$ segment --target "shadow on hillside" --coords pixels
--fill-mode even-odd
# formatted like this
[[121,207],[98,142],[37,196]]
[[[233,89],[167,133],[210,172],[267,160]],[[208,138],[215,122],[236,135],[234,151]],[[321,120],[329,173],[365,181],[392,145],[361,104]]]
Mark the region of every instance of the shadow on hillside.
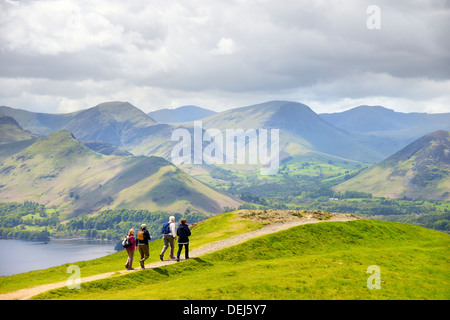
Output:
[[159,267],[155,268],[153,270],[160,274],[164,276],[169,276],[169,275],[168,271]]
[[192,258],[192,260],[194,260],[199,263],[204,264],[209,264],[209,263],[200,258],[196,257],[197,258]]

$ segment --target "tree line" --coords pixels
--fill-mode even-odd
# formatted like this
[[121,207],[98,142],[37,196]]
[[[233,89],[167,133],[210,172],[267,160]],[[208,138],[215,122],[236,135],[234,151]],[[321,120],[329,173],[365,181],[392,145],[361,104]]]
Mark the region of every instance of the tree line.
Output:
[[101,238],[111,240],[119,240],[126,234],[129,229],[138,229],[142,223],[146,224],[149,231],[155,239],[161,237],[160,229],[163,224],[168,221],[169,216],[173,215],[178,222],[182,217],[187,219],[190,224],[205,219],[206,215],[195,212],[188,212],[184,214],[163,212],[159,211],[155,212],[144,210],[120,209],[108,210],[102,212],[98,215],[93,217],[81,216],[71,219],[67,223],[58,225],[55,236],[61,236],[65,234],[83,236],[90,238]]
[[161,236],[159,231],[163,223],[167,222],[170,215],[174,215],[178,222],[183,216],[191,224],[206,218],[204,214],[187,210],[184,214],[163,212],[159,211],[153,212],[146,210],[117,209],[113,210],[106,210],[95,216],[79,216],[71,219],[64,223],[60,223],[58,210],[54,208],[47,208],[43,205],[28,201],[22,203],[0,203],[0,238],[7,239],[17,239],[47,241],[52,237],[78,237],[113,240],[120,240],[131,228],[138,229],[142,223],[146,224],[154,239]]

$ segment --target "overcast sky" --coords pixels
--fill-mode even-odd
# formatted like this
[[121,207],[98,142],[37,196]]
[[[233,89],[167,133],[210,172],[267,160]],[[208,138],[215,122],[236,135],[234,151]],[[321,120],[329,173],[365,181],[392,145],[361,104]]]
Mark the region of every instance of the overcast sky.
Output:
[[[203,0],[173,1],[169,0],[21,1],[0,0],[0,105],[40,112],[61,113],[84,109],[108,101],[127,101],[146,112],[185,105],[194,105],[218,111],[274,100],[287,100],[305,103],[318,113],[342,111],[360,105],[380,105],[402,112],[450,112],[450,0],[341,0],[285,0],[279,1],[257,0]],[[379,15],[371,9],[369,5],[377,5]]]

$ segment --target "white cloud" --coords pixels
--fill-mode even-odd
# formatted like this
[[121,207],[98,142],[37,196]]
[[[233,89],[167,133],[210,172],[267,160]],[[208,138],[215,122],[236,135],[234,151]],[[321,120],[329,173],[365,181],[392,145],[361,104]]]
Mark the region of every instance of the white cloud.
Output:
[[193,104],[220,109],[277,99],[317,102],[321,109],[339,108],[344,103],[373,104],[377,101],[392,104],[403,110],[414,104],[414,110],[440,111],[450,107],[450,69],[450,48],[446,32],[450,27],[450,11],[445,1],[377,1],[381,11],[381,30],[370,30],[366,28],[367,8],[372,2],[364,0],[335,1],[291,0],[274,2],[257,0],[243,1],[220,1],[193,0],[188,2],[155,0],[151,1],[137,0],[129,2],[116,0],[0,1],[0,83],[12,90],[0,89],[0,104],[57,111],[84,108],[90,104],[120,98],[147,110],[182,104]]
[[232,38],[221,38],[218,42],[216,47],[212,52],[213,54],[218,55],[229,55],[234,53],[236,49],[236,45]]

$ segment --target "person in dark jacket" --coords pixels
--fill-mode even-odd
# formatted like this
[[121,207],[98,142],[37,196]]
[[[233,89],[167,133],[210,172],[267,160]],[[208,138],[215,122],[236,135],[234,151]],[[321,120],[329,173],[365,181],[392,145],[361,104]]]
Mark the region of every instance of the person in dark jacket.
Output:
[[144,262],[145,260],[149,258],[149,248],[148,241],[152,239],[151,235],[150,235],[146,225],[142,223],[141,228],[141,229],[138,233],[136,239],[136,244],[138,248],[140,255],[140,264],[142,269],[145,269]]
[[184,244],[185,248],[185,259],[189,259],[189,237],[191,234],[191,232],[187,223],[187,219],[182,219],[180,224],[177,230],[178,242],[179,250],[178,248],[177,258],[177,262],[181,261],[180,260],[180,255]]

